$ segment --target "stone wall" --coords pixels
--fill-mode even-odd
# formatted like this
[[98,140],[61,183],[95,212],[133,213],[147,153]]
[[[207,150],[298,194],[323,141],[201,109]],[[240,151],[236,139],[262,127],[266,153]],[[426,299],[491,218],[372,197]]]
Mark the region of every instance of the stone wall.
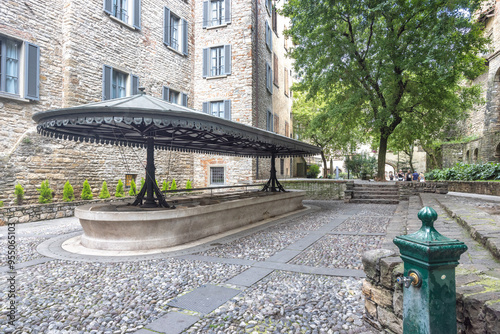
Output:
[[346,189],[346,184],[353,181],[321,179],[301,179],[297,180],[279,180],[285,189],[298,189],[306,191],[306,199],[311,200],[340,200],[344,198],[344,193]]
[[420,193],[425,193],[427,192],[432,193],[445,194],[449,191],[447,182],[436,182],[430,181],[422,182],[418,182],[396,181],[399,189],[399,200],[408,200],[410,196],[418,195]]
[[447,181],[448,185],[448,190],[454,192],[474,193],[477,194],[489,195],[500,196],[500,182],[474,181]]

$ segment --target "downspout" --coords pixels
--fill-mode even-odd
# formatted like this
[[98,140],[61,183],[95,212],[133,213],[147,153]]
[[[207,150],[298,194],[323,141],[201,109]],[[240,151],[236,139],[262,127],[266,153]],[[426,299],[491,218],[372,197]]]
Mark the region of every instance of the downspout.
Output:
[[[256,1],[255,16],[255,40],[254,44],[255,52],[255,67],[256,71],[255,80],[256,81],[255,88],[256,95],[255,99],[256,107],[255,127],[259,128],[258,127],[259,123],[259,67],[258,69],[259,61],[259,48],[258,50],[259,44],[259,37],[258,33],[259,29],[258,30],[259,22],[259,0]],[[256,172],[255,179],[258,180],[259,176],[259,159],[257,156],[256,161]]]

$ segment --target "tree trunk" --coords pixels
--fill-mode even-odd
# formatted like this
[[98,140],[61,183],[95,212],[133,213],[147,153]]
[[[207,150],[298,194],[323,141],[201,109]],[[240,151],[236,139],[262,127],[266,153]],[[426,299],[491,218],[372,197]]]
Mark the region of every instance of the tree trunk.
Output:
[[321,151],[321,155],[323,162],[323,178],[327,179],[327,161],[323,150]]
[[387,150],[388,136],[383,133],[382,132],[380,139],[379,145],[378,162],[378,169],[377,176],[380,182],[381,181],[385,181],[385,172],[386,154]]

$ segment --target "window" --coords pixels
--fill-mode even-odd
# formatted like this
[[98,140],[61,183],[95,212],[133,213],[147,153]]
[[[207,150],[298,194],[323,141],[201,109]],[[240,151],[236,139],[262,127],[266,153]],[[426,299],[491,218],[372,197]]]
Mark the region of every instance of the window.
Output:
[[272,34],[271,29],[266,19],[265,35],[266,45],[270,52],[271,51],[272,53]]
[[274,125],[273,123],[274,127],[274,131],[275,133],[279,133],[279,117],[276,113],[274,116]]
[[226,75],[231,75],[231,45],[223,45],[225,46],[220,46],[208,48],[203,48],[203,77],[214,77]]
[[113,67],[104,64],[103,69],[103,85],[102,100],[107,100],[111,99],[118,98],[139,94],[139,80],[138,76],[114,69]]
[[214,116],[226,119],[231,120],[231,101],[229,100],[223,100],[221,101],[220,101],[203,102],[203,112],[211,115]]
[[213,0],[209,1],[203,1],[203,28],[225,25],[231,23],[230,0]]
[[21,97],[32,100],[39,100],[39,62],[40,54],[39,47],[33,44],[4,37],[0,35],[0,93],[8,93],[2,96],[12,95],[14,97]]
[[132,180],[133,180],[135,184],[136,180],[137,174],[126,174],[125,177],[125,188],[128,189],[132,186],[131,185]]
[[271,111],[269,109],[267,112],[266,126],[266,130],[272,132],[274,128],[273,127],[273,115]]
[[278,73],[279,75],[278,62],[278,58],[275,52],[273,55],[274,64],[273,65],[274,70],[273,73],[273,82],[278,88],[279,86],[279,80]]
[[141,0],[103,0],[104,11],[111,16],[127,24],[132,26],[137,29],[141,28],[140,24],[141,6]]
[[224,167],[210,167],[210,184],[213,185],[223,185],[225,184],[225,180],[224,173],[225,175]]
[[181,18],[170,11],[170,9],[164,6],[164,15],[163,40],[164,44],[181,53],[184,55],[188,55],[188,24],[186,20]]
[[163,91],[162,96],[163,100],[167,101],[171,103],[182,105],[187,107],[187,94],[183,93],[173,90],[166,86],[163,86]]
[[280,160],[280,174],[283,175],[284,175],[284,160],[282,157]]
[[266,61],[266,87],[270,94],[271,93],[272,95],[273,91],[273,86],[272,79],[273,81],[272,69],[270,65]]
[[289,73],[286,67],[284,69],[284,93],[288,98],[289,96],[289,77],[288,73]]
[[276,6],[272,6],[272,29],[278,36],[277,27],[277,13]]

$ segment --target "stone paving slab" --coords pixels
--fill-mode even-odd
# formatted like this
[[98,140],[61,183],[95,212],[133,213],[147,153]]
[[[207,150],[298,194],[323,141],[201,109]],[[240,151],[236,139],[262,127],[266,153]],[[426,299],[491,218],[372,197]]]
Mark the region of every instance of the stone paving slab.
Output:
[[263,268],[259,268],[253,267],[236,276],[232,278],[225,283],[229,284],[233,284],[238,286],[249,287],[256,283],[274,271],[274,269]]
[[226,302],[230,299],[241,293],[241,290],[233,289],[210,284],[207,285],[174,299],[167,304],[170,306],[180,308],[205,314],[209,313]]
[[176,334],[180,333],[188,328],[200,320],[200,317],[195,315],[190,315],[179,312],[169,312],[168,314],[156,320],[147,326],[143,329],[134,333],[139,334],[153,334],[152,329],[155,333],[170,334]]

